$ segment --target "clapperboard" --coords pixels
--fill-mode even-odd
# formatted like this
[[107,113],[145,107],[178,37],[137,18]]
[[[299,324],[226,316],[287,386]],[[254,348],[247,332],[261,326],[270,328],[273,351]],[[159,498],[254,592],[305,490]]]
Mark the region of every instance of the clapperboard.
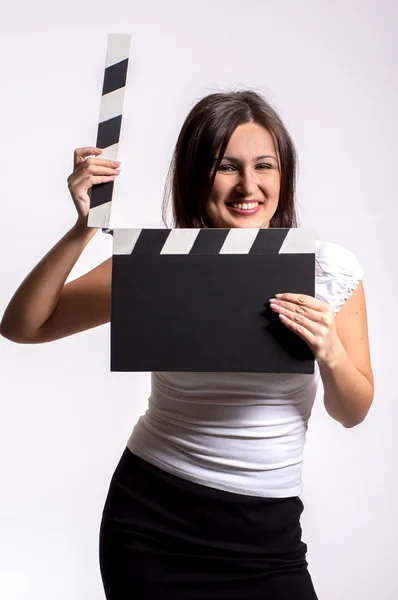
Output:
[[292,373],[314,373],[314,357],[307,344],[285,326],[268,306],[268,300],[280,291],[315,295],[315,229],[240,229],[172,229],[114,230],[112,280],[111,335],[111,371],[257,372]]
[[[111,371],[153,371],[314,373],[314,357],[307,344],[285,326],[268,306],[268,300],[280,291],[315,295],[315,231],[305,229],[113,229],[113,252],[111,323]],[[97,146],[105,149],[101,157],[117,161],[132,35],[110,34],[108,40],[98,129]],[[112,203],[116,201],[113,182],[92,186],[88,225],[110,232]]]

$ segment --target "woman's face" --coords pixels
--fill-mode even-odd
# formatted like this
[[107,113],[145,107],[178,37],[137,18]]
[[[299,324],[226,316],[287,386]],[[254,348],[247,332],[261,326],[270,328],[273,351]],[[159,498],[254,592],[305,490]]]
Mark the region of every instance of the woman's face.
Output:
[[269,228],[269,223],[277,208],[280,188],[280,175],[275,147],[270,133],[263,127],[255,123],[245,123],[237,127],[230,139],[220,166],[215,177],[214,184],[206,208],[207,213],[214,227],[225,228]]

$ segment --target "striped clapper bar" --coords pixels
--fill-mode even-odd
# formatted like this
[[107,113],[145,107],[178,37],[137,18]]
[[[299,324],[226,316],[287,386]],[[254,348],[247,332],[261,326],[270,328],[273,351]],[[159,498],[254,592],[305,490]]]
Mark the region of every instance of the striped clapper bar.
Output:
[[[110,34],[108,38],[108,44],[100,110],[99,122],[96,146],[105,150],[98,158],[117,160],[121,128],[123,107],[124,102],[131,42],[131,35],[125,34]],[[96,185],[92,187],[88,223],[89,227],[107,228],[110,224],[111,208],[114,185],[114,181]]]
[[290,373],[314,373],[314,357],[307,344],[284,325],[269,307],[268,300],[277,293],[290,292],[315,296],[315,258],[316,238],[314,229],[236,229],[114,229],[113,238],[112,298],[111,309],[111,371],[259,372]]

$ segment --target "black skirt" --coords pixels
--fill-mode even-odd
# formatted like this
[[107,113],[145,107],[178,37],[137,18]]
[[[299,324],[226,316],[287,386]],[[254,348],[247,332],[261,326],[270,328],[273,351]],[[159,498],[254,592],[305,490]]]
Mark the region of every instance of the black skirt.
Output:
[[237,494],[190,482],[167,472],[138,457],[126,448],[112,478],[103,513],[100,532],[100,566],[106,596],[108,600],[308,600],[317,600],[305,557],[308,546],[301,540],[300,516],[304,507],[299,497],[267,498]]

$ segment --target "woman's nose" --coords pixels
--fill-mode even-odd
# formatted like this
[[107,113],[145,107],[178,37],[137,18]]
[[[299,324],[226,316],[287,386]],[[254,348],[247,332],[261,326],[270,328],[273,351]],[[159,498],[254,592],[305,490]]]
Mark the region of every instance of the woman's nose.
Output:
[[256,190],[255,174],[251,173],[242,173],[240,179],[236,188],[241,194],[250,195]]

